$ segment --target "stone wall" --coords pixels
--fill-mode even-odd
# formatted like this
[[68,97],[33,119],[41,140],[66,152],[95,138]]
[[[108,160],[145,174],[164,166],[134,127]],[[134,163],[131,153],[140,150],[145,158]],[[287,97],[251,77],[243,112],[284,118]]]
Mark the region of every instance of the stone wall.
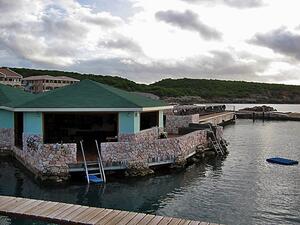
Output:
[[223,139],[223,127],[221,126],[216,126],[216,138],[219,140]]
[[189,123],[199,123],[199,114],[195,114],[191,115],[186,115],[182,116],[172,115],[166,115],[166,123],[165,127],[166,131],[167,132],[171,134],[178,134],[178,128],[184,127],[188,127],[189,125]]
[[145,163],[152,161],[158,158],[161,160],[175,159],[189,154],[190,150],[194,148],[199,145],[207,145],[207,131],[199,130],[180,137],[163,139],[150,140],[139,142],[113,142],[101,143],[101,150],[103,159],[106,163],[121,162],[123,161],[133,163],[133,162],[138,163],[140,162]]
[[154,127],[149,129],[143,130],[135,134],[119,134],[118,137],[118,141],[121,142],[138,142],[149,141],[158,139],[160,133],[163,132],[163,128],[158,127]]
[[10,128],[0,128],[0,149],[3,150],[11,150],[13,148],[14,144],[14,129]]
[[76,163],[77,145],[73,143],[67,144],[43,144],[43,137],[39,135],[23,135],[23,149],[14,148],[14,152],[17,157],[22,163],[36,174],[43,179],[53,179],[57,181],[61,181],[69,176],[68,171],[68,163]]

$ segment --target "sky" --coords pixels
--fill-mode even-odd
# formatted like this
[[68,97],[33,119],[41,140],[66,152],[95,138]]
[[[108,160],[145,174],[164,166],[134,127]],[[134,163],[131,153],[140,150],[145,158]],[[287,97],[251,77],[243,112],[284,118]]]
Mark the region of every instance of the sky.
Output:
[[140,83],[151,83],[164,78],[201,78],[231,80],[240,80],[260,82],[293,84],[300,85],[300,2],[295,0],[159,0],[25,0],[0,0],[0,66],[33,68],[40,69],[50,69],[107,75],[121,76]]

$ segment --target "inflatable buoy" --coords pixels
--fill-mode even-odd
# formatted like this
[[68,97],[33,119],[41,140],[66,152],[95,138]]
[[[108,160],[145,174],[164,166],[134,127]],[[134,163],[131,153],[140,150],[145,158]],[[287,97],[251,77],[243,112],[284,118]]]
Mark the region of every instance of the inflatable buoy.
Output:
[[275,158],[270,158],[266,159],[267,162],[272,163],[283,165],[293,165],[298,164],[298,161],[287,159],[279,157],[273,157]]

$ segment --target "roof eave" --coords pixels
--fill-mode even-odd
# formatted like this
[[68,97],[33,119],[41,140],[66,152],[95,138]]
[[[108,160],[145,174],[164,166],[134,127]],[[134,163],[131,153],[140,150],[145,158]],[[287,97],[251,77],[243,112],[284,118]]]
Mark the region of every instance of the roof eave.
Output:
[[0,106],[0,109],[10,111],[14,111],[14,108],[12,107],[4,106]]
[[133,108],[14,108],[2,106],[0,108],[3,109],[11,111],[20,112],[128,112],[130,111],[141,112],[156,111],[168,109],[172,109],[174,107],[172,106],[163,106],[153,107]]

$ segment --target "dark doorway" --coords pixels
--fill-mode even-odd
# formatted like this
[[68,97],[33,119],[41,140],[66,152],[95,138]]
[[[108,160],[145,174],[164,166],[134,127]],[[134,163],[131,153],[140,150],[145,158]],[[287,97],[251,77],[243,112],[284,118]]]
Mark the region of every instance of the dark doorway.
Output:
[[83,140],[84,148],[86,155],[87,160],[90,161],[96,160],[97,156],[97,153],[95,141],[96,139],[99,143],[106,142],[112,140],[117,137],[118,133],[118,113],[44,113],[44,143],[77,143],[78,160],[79,162],[82,156],[80,146],[80,141]]
[[14,130],[15,142],[15,146],[21,149],[22,149],[23,143],[23,113],[21,112],[15,112],[14,115]]
[[144,112],[140,114],[140,129],[143,130],[158,126],[159,126],[159,112],[157,111],[153,111],[155,112]]

